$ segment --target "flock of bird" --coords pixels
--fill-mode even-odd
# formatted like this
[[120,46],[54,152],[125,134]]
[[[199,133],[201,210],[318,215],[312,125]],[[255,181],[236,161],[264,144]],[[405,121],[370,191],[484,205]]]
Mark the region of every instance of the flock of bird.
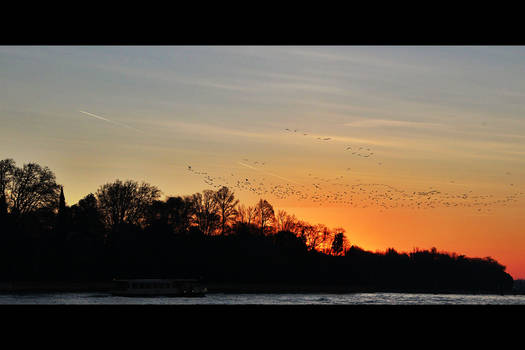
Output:
[[[274,178],[266,177],[268,173],[263,171],[255,172],[249,177],[231,172],[226,176],[213,176],[206,172],[196,170],[188,164],[188,171],[195,175],[201,176],[204,183],[213,188],[220,188],[225,185],[235,191],[247,192],[268,199],[306,201],[320,205],[343,205],[362,208],[375,207],[384,210],[396,208],[417,209],[468,207],[472,208],[478,212],[490,213],[495,206],[504,206],[517,201],[524,193],[520,191],[498,198],[493,195],[482,195],[476,194],[471,190],[466,190],[455,193],[440,191],[431,187],[425,190],[413,191],[403,190],[386,184],[378,183],[355,183],[345,182],[345,174],[330,178],[316,176],[310,172],[304,177],[308,183],[291,183],[285,180],[276,182]],[[343,150],[355,156],[366,158],[373,156],[374,152],[368,147],[348,145]],[[256,170],[265,169],[266,162],[251,160],[244,158],[242,165]],[[296,133],[306,137],[310,134],[297,130],[285,129],[286,132]],[[330,141],[331,137],[316,137],[317,140]],[[345,171],[351,171],[351,167],[347,167]],[[505,175],[511,175],[508,171]],[[455,183],[452,179],[449,183]],[[381,165],[382,161],[376,164]]]
[[258,176],[244,177],[240,178],[231,173],[231,179],[219,176],[214,177],[202,172],[196,172],[192,168],[187,169],[197,175],[204,175],[203,180],[206,184],[215,188],[226,186],[235,191],[249,192],[267,198],[272,197],[279,200],[291,199],[301,201],[309,201],[320,205],[343,205],[362,208],[375,207],[385,210],[397,208],[414,209],[423,209],[465,207],[473,208],[479,212],[490,212],[495,205],[505,206],[512,202],[516,202],[524,193],[520,191],[497,199],[494,195],[475,195],[472,190],[457,193],[445,192],[430,188],[426,191],[409,191],[396,188],[387,184],[377,183],[357,183],[352,184],[341,182],[342,176],[331,178],[323,178],[315,177],[319,181],[309,184],[298,185],[287,183],[275,183],[269,178]]
[[[374,152],[371,152],[371,149],[363,146],[359,147],[346,146],[345,151],[349,151],[349,153],[356,156],[368,158],[374,154]],[[285,132],[294,133],[299,133],[296,135],[309,136],[314,137],[307,133],[296,129],[292,130],[287,128],[284,128]],[[316,137],[316,140],[325,141],[329,141],[333,139],[330,137]]]

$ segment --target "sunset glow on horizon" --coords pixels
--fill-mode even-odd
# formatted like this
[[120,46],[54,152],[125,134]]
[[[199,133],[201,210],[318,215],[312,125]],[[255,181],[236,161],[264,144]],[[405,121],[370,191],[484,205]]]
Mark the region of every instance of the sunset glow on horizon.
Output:
[[493,257],[516,279],[525,277],[525,47],[431,46],[231,46],[1,46],[0,51],[0,127],[1,159],[13,158],[18,165],[32,161],[49,167],[63,186],[68,206],[73,204],[102,185],[116,179],[144,181],[157,186],[165,196],[188,195],[224,185],[232,189],[242,204],[253,205],[261,198],[309,223],[344,228],[349,242],[371,252],[393,248],[400,252],[431,248],[472,257]]

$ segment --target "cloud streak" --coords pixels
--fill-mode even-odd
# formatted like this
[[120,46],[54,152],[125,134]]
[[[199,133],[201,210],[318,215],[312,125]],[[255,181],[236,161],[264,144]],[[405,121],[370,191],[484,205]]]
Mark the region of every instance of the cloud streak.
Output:
[[397,127],[420,128],[435,128],[443,126],[437,123],[419,122],[404,121],[400,120],[378,119],[362,119],[343,124],[346,126],[357,127]]

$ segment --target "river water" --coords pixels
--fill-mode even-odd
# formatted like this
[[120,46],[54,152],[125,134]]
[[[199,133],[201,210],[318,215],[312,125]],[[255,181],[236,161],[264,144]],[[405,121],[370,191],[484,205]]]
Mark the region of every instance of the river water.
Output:
[[0,304],[7,305],[19,304],[32,305],[42,304],[51,305],[130,305],[134,304],[143,305],[451,305],[525,305],[525,295],[473,295],[451,294],[423,294],[389,293],[313,294],[233,294],[209,293],[205,297],[195,298],[167,297],[149,297],[145,298],[129,297],[118,297],[103,293],[36,293],[34,294],[6,294],[0,295]]

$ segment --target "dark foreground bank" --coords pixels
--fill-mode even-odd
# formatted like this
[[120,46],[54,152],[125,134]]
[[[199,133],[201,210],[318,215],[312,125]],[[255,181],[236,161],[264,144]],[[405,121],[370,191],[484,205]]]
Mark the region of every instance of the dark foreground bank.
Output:
[[312,225],[282,211],[276,211],[270,203],[262,198],[249,210],[240,204],[229,187],[222,187],[217,191],[208,190],[188,196],[169,197],[160,201],[160,190],[151,184],[117,180],[103,185],[71,206],[67,206],[63,187],[56,183],[54,173],[48,168],[32,163],[17,167],[13,159],[0,160],[0,255],[0,281],[27,281],[7,284],[3,289],[9,291],[92,291],[108,290],[108,286],[90,281],[110,281],[117,279],[168,278],[203,278],[211,292],[273,292],[334,291],[338,292],[365,291],[433,292],[440,293],[463,291],[470,293],[505,293],[513,291],[514,279],[505,271],[506,267],[490,257],[478,258],[431,249],[400,253],[393,249],[374,253],[351,244],[344,228],[331,229],[321,224]]

